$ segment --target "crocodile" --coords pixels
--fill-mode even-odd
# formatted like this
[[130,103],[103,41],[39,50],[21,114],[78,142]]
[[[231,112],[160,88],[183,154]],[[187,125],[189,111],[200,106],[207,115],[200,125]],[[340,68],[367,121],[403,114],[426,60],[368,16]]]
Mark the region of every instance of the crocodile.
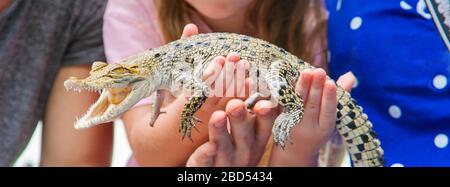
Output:
[[[201,74],[214,57],[226,55],[231,52],[238,52],[242,60],[247,60],[250,65],[248,71],[250,79],[257,80],[259,86],[266,86],[268,89],[260,89],[255,93],[251,94],[245,102],[249,110],[261,95],[268,95],[273,102],[282,106],[282,111],[275,120],[272,132],[274,143],[284,148],[287,142],[291,142],[290,134],[293,127],[301,121],[304,112],[303,101],[299,93],[295,91],[294,84],[299,77],[301,70],[316,68],[282,48],[261,39],[245,35],[230,33],[207,33],[177,40],[157,48],[153,48],[125,58],[118,62],[109,64],[98,61],[93,63],[88,77],[84,78],[71,77],[64,82],[66,89],[75,91],[86,90],[101,92],[99,99],[88,109],[87,113],[75,122],[75,129],[86,128],[114,120],[143,98],[153,95],[153,111],[149,115],[151,127],[159,115],[165,112],[160,110],[164,97],[162,90],[168,90],[176,94],[176,89],[189,90],[191,94],[181,113],[179,130],[183,139],[186,137],[191,138],[191,129],[196,129],[195,125],[202,122],[193,115],[202,105],[209,96],[210,88],[201,78]],[[371,123],[361,107],[351,95],[342,88],[337,85],[337,113],[336,128],[344,140],[354,166],[373,167],[383,167],[385,162],[383,150]],[[328,81],[332,79],[327,76]]]

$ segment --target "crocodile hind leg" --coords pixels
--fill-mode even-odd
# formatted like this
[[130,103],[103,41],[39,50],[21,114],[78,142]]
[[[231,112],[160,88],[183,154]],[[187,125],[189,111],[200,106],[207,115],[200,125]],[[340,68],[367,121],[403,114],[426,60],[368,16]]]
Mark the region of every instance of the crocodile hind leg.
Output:
[[290,64],[284,61],[274,61],[270,66],[270,70],[267,72],[266,79],[272,98],[276,100],[279,104],[283,106],[283,110],[281,114],[276,118],[273,129],[272,129],[274,141],[277,145],[280,145],[284,149],[286,140],[287,141],[291,142],[290,138],[291,130],[296,124],[298,124],[303,116],[303,101],[299,93],[296,92],[290,80],[295,80],[298,76],[298,70]]
[[[196,122],[202,123],[202,121],[193,115],[200,108],[207,98],[208,97],[203,95],[205,94],[196,94],[192,96],[184,106],[184,108],[181,114],[181,123],[180,127],[179,132],[182,133],[182,138],[183,140],[186,136],[187,137],[192,141],[191,132],[192,128],[196,129],[198,131],[195,125],[195,121]],[[204,93],[204,90],[200,92]]]

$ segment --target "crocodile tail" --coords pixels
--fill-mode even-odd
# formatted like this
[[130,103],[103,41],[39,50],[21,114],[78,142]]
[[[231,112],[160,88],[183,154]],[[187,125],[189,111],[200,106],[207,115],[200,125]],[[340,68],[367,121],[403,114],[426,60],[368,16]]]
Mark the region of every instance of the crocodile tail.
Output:
[[358,106],[356,101],[351,96],[348,92],[344,91],[341,87],[338,87],[337,92],[338,97],[337,112],[337,120],[336,122],[338,131],[342,136],[349,152],[350,152],[354,166],[359,167],[383,167],[385,162],[383,149],[381,148],[381,144],[375,132],[372,127],[372,124],[369,120],[367,114],[364,113],[362,107]]

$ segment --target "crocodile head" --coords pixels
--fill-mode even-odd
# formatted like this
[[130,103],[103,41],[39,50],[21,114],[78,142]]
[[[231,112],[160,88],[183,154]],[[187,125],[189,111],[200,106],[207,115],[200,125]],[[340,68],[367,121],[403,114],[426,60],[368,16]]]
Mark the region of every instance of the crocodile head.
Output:
[[128,63],[108,64],[104,62],[93,62],[91,69],[90,74],[87,78],[81,79],[73,77],[70,78],[64,82],[65,89],[79,91],[84,90],[100,92],[101,94],[99,98],[88,110],[86,114],[76,121],[75,126],[76,129],[87,128],[95,125],[112,121],[134,105],[148,94],[149,81],[146,81],[145,76],[147,70],[132,63]]

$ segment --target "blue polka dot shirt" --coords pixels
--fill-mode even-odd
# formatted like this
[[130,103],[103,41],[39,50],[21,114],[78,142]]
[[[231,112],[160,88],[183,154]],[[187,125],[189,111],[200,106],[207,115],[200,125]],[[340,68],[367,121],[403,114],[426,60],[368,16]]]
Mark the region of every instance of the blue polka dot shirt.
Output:
[[356,0],[326,0],[329,17],[328,33],[329,41],[329,65],[331,77],[335,79],[349,71],[353,72],[358,80],[351,94],[364,109],[369,116],[380,139],[385,152],[386,166],[450,166],[450,148],[449,144],[450,128],[450,55],[441,37],[423,0],[386,0],[378,1]]

